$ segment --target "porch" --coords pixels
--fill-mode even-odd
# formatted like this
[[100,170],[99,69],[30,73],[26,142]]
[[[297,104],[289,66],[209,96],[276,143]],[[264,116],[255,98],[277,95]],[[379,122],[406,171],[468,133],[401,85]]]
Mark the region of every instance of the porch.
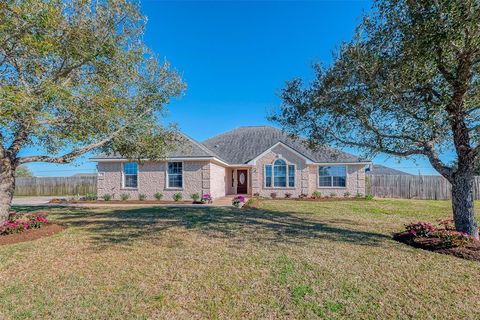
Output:
[[235,167],[233,168],[227,168],[226,172],[227,182],[226,191],[227,196],[230,195],[236,195],[240,194],[247,195],[252,195],[252,167]]

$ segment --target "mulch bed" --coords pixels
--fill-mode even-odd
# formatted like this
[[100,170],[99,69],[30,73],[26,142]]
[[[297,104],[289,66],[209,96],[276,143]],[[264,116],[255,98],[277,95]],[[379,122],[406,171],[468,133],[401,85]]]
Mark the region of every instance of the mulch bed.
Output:
[[[193,202],[185,200],[181,201],[165,200],[160,201],[154,200],[124,200],[126,201],[118,200],[113,200],[107,201],[103,200],[91,201],[80,201],[82,200],[69,201],[65,199],[53,199],[48,202],[51,204],[123,204],[121,205],[128,204],[193,204]],[[195,204],[199,204],[198,202]]]
[[397,241],[401,242],[414,247],[438,253],[451,255],[456,257],[480,262],[480,241],[476,241],[464,247],[456,247],[446,246],[444,242],[443,243],[441,239],[433,237],[415,237],[407,232],[403,232],[394,235],[393,239]]
[[63,231],[66,227],[56,224],[49,224],[37,229],[33,229],[27,230],[21,233],[0,236],[0,245],[6,245],[30,241],[54,235]]
[[367,200],[363,198],[345,197],[332,197],[312,198],[284,198],[279,197],[275,198],[270,198],[267,200],[280,200],[301,201],[322,202],[343,201],[365,201]]

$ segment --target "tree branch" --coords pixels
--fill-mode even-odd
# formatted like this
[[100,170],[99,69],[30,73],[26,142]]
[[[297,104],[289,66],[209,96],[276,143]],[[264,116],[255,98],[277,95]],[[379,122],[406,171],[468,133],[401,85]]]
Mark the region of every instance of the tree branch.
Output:
[[16,163],[20,164],[32,162],[62,163],[68,163],[75,159],[75,158],[88,152],[103,146],[108,143],[121,133],[124,130],[128,128],[130,124],[142,118],[153,110],[153,108],[149,108],[130,121],[126,124],[110,134],[109,136],[99,141],[83,147],[72,151],[68,153],[58,157],[43,156],[35,156],[21,157],[16,159]]
[[95,149],[101,147],[109,142],[117,136],[121,131],[125,130],[129,126],[125,126],[111,134],[110,136],[100,141],[72,151],[59,157],[41,156],[33,156],[21,157],[17,159],[17,164],[22,164],[32,162],[62,163],[68,163],[75,159],[75,158]]
[[28,137],[28,133],[30,129],[31,124],[31,120],[27,120],[25,119],[20,126],[20,127],[15,134],[14,140],[13,141],[10,147],[7,149],[6,154],[10,159],[15,159],[18,153],[21,148],[25,143]]

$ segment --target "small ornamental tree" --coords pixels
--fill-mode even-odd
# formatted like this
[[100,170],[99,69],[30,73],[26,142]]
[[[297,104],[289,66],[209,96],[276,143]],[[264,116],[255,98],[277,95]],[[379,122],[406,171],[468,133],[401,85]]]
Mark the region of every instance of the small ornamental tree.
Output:
[[[354,39],[342,46],[333,64],[329,67],[315,66],[316,78],[308,87],[299,79],[288,82],[282,93],[283,105],[271,118],[291,133],[302,133],[308,137],[312,147],[321,143],[329,143],[342,147],[356,147],[370,157],[381,153],[399,157],[420,156],[427,157],[432,166],[452,184],[452,198],[454,218],[456,229],[478,238],[478,231],[472,195],[475,165],[480,159],[480,1],[476,0],[376,0],[372,13],[364,18]],[[441,160],[447,152],[453,152],[455,159],[450,163]]]
[[[162,63],[143,45],[142,38],[146,20],[140,13],[138,3],[126,0],[53,0],[49,1],[33,0],[2,0],[0,4],[0,221],[6,220],[15,186],[15,173],[21,164],[33,162],[67,163],[88,152],[98,150],[117,153],[131,159],[162,157],[178,136],[174,127],[163,127],[159,125],[158,118],[171,97],[181,94],[184,86],[176,72],[170,70],[168,63]],[[22,148],[33,147],[40,151],[38,155],[21,155]]]
[[15,173],[16,177],[33,177],[33,175],[31,171],[25,166],[19,166],[18,168],[17,166]]

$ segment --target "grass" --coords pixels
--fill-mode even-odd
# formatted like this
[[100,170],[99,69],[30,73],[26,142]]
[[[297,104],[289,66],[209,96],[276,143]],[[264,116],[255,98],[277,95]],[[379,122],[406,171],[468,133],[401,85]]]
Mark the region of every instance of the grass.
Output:
[[195,208],[93,209],[49,208],[52,220],[70,226],[64,233],[32,242],[0,247],[0,319],[97,319],[205,318],[214,319],[302,318],[339,319],[417,318],[467,319],[477,317],[480,309],[479,287],[480,281],[480,264],[452,257],[411,248],[391,240],[391,233],[402,229],[404,223],[419,220],[435,221],[451,214],[450,204],[445,201],[380,200],[364,202],[299,202],[278,200],[261,202],[261,209]]

